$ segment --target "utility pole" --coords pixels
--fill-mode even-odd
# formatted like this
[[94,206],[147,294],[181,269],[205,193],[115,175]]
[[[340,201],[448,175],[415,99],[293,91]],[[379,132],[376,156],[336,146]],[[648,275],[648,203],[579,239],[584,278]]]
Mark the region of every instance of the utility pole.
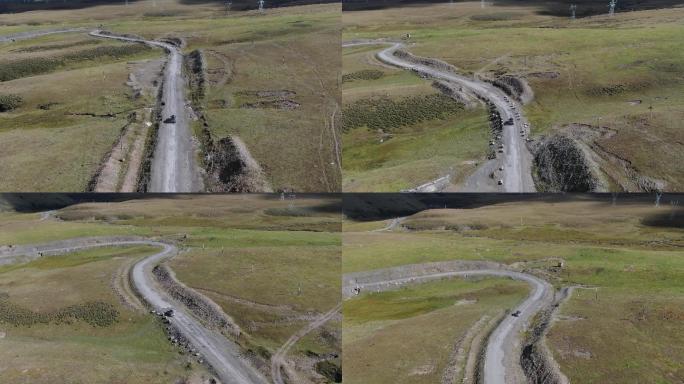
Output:
[[576,12],[577,6],[576,4],[572,4],[570,5],[571,15],[571,19],[574,20],[576,19]]
[[611,0],[609,4],[609,16],[613,16],[615,12],[615,8],[617,4],[617,0]]

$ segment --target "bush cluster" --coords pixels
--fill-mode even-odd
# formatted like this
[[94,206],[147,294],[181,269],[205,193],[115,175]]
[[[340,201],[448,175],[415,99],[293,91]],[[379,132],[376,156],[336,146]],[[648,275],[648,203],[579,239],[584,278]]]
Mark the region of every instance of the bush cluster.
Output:
[[345,132],[352,129],[365,126],[372,130],[390,131],[397,128],[435,119],[442,119],[455,114],[464,109],[463,105],[442,94],[433,94],[429,95],[407,97],[397,101],[385,97],[362,99],[344,107],[342,118],[342,127]]
[[69,323],[80,320],[94,326],[104,327],[112,325],[118,321],[119,313],[111,304],[99,301],[91,302],[69,306],[52,312],[38,313],[10,302],[7,296],[0,296],[0,323],[5,323],[16,326],[30,326],[38,324],[58,324]]
[[5,112],[13,110],[19,107],[23,100],[21,96],[14,94],[8,94],[6,95],[0,95],[0,112]]
[[350,82],[356,80],[374,80],[382,78],[385,74],[381,71],[377,70],[362,70],[359,71],[343,75],[342,80],[344,82]]
[[140,53],[152,49],[142,44],[132,44],[121,46],[101,46],[76,52],[66,54],[56,57],[50,57],[23,59],[4,63],[0,66],[0,81],[8,81],[24,77],[36,75],[50,72],[61,66],[65,65],[70,62],[76,62],[96,59],[102,57],[107,56],[115,58],[120,58]]

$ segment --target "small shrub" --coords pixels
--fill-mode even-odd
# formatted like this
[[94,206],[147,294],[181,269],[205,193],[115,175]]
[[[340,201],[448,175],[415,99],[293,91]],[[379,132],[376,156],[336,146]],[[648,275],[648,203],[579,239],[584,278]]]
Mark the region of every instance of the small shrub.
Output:
[[372,130],[390,131],[397,128],[435,119],[442,119],[455,114],[464,109],[463,105],[442,94],[432,94],[428,95],[407,97],[397,101],[384,97],[359,100],[345,107],[342,116],[342,127],[345,131],[364,126]]
[[23,101],[22,97],[18,95],[12,94],[5,95],[0,95],[0,112],[5,112],[13,110],[19,107]]
[[337,365],[330,361],[320,361],[315,364],[315,371],[322,375],[332,382],[337,383],[342,383],[342,371],[341,367]]
[[344,82],[348,82],[356,80],[374,80],[382,78],[385,74],[381,71],[377,70],[362,70],[359,71],[343,75],[342,80]]

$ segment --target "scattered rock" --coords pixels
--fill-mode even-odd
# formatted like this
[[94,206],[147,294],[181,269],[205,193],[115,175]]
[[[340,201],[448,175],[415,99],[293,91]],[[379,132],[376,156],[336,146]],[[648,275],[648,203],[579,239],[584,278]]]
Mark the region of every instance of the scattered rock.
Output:
[[430,374],[434,372],[435,368],[434,364],[426,364],[428,365],[424,365],[417,367],[416,367],[408,374],[411,376],[422,376]]
[[582,350],[573,350],[572,352],[573,356],[578,357],[583,359],[587,359],[587,360],[592,358],[592,356],[591,352]]

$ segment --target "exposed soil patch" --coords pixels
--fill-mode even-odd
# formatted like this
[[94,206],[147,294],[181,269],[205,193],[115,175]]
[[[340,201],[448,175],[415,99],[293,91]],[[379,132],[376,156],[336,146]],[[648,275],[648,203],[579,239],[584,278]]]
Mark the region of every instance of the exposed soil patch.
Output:
[[394,56],[415,64],[423,65],[431,67],[440,71],[444,71],[457,73],[458,69],[454,66],[444,61],[432,58],[425,58],[417,56],[409,52],[404,50],[399,49],[394,52]]
[[240,107],[245,108],[270,108],[286,110],[290,110],[297,109],[301,105],[295,101],[289,100],[271,100],[269,101],[259,101],[255,103],[245,103]]
[[300,104],[292,99],[297,95],[294,91],[286,90],[263,90],[259,91],[245,91],[237,92],[237,95],[244,96],[257,99],[253,101],[248,101],[241,104],[240,108],[269,108],[289,110],[298,108]]
[[560,77],[560,73],[558,72],[553,71],[549,71],[547,72],[535,72],[529,73],[525,76],[529,77],[545,79],[555,79]]
[[205,63],[207,80],[211,86],[217,87],[221,87],[226,84],[230,83],[235,73],[235,69],[234,60],[220,52],[212,50],[205,50],[204,52],[217,60],[221,64],[217,65],[211,65],[211,62]]
[[491,82],[492,84],[501,89],[507,94],[524,104],[526,104],[533,100],[534,94],[531,88],[525,79],[523,78],[510,75],[504,75],[506,76],[501,76]]
[[42,110],[49,110],[54,106],[56,106],[60,104],[61,103],[55,102],[47,102],[49,103],[39,104],[37,107]]
[[584,154],[572,139],[561,135],[557,135],[541,140],[533,151],[534,157],[536,187],[541,191],[587,192],[596,190],[597,184]]

